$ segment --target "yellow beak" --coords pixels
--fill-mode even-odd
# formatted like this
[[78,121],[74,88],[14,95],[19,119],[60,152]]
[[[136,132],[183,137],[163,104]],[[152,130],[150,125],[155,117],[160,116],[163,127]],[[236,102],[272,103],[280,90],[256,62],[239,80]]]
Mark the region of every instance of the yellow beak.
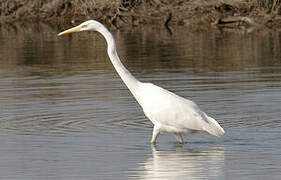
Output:
[[78,26],[71,28],[62,32],[57,35],[57,36],[61,36],[62,35],[71,33],[78,32],[80,31],[82,27],[79,25]]

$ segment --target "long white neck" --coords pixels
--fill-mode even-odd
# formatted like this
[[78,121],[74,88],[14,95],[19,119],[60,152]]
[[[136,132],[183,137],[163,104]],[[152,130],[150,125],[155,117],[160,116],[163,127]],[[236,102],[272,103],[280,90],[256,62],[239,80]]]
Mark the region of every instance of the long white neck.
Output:
[[113,35],[102,25],[97,31],[101,33],[105,38],[108,46],[107,49],[108,54],[111,61],[114,67],[121,78],[125,84],[129,89],[136,99],[138,100],[139,94],[139,85],[141,84],[124,66],[120,60],[118,54],[117,55],[116,44]]

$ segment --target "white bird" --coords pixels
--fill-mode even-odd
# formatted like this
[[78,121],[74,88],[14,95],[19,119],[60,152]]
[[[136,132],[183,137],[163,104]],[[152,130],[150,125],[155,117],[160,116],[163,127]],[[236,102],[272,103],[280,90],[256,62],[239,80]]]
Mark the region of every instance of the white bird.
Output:
[[97,31],[103,35],[107,43],[107,51],[110,59],[114,67],[121,78],[142,108],[145,115],[154,124],[151,142],[154,145],[160,132],[168,132],[173,134],[179,143],[183,143],[182,133],[183,134],[199,131],[205,131],[215,136],[221,136],[225,133],[223,129],[216,120],[208,116],[202,111],[199,108],[195,103],[151,83],[143,83],[138,80],[127,70],[121,62],[117,53],[115,40],[113,36],[105,26],[99,22],[94,20],[89,20],[77,26],[62,32],[58,34],[58,36],[70,33],[82,31]]

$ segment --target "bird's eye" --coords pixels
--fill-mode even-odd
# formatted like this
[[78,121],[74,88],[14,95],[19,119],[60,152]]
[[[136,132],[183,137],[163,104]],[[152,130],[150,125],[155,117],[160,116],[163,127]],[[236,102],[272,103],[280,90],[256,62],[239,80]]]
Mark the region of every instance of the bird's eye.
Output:
[[81,29],[82,28],[87,28],[87,25],[82,25]]

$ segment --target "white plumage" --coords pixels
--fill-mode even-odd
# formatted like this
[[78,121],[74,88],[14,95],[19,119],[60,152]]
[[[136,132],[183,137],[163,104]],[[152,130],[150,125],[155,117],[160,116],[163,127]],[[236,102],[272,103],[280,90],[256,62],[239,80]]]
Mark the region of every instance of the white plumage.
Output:
[[119,58],[117,53],[115,41],[111,33],[106,28],[106,27],[97,21],[93,20],[89,20],[75,27],[58,34],[61,35],[74,32],[85,31],[98,31],[104,36],[107,42],[108,46],[107,52],[112,63],[119,75],[143,109],[145,115],[154,125],[151,143],[155,144],[157,137],[160,132],[170,132],[175,136],[179,143],[183,143],[182,134],[200,131],[205,131],[215,136],[222,136],[224,132],[223,128],[212,118],[208,116],[193,102],[155,85],[151,83],[143,83],[139,81],[124,67]]

